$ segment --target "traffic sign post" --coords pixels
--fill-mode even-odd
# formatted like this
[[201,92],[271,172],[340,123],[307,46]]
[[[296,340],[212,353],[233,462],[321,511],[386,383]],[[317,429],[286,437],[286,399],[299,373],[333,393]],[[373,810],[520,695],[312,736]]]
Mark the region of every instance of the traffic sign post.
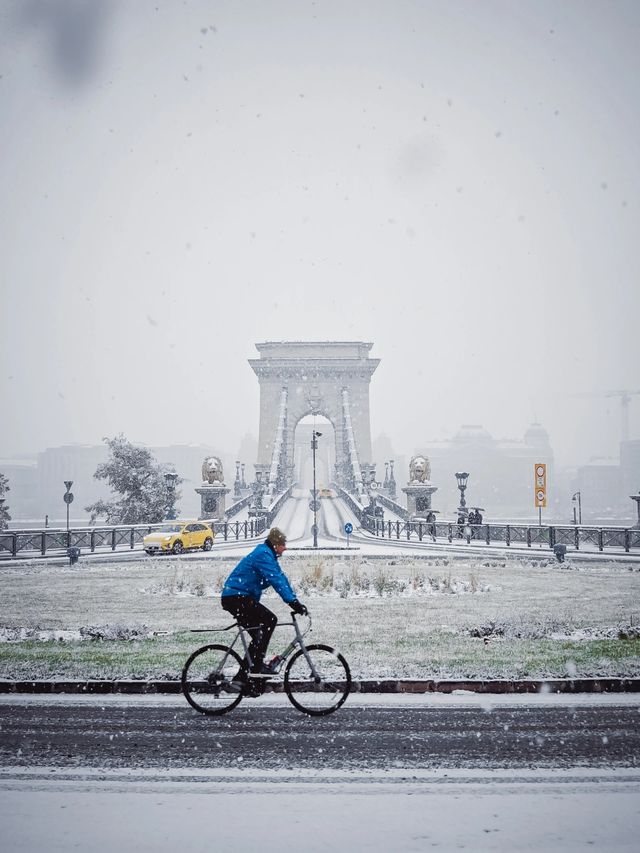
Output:
[[349,537],[353,531],[353,526],[350,522],[346,522],[344,526],[344,531],[347,537],[347,548],[350,548]]
[[547,506],[547,467],[545,463],[536,463],[534,466],[534,504],[539,512],[539,524],[541,527],[542,519],[542,508]]
[[66,525],[67,535],[69,532],[69,512],[70,504],[74,501],[74,496],[71,490],[71,486],[73,485],[73,481],[65,481],[66,492],[63,496],[66,506]]

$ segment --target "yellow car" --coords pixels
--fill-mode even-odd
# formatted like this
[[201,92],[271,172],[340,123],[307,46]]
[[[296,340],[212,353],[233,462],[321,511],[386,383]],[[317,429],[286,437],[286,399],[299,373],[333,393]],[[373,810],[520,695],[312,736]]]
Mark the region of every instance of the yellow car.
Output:
[[210,526],[201,522],[169,522],[143,538],[143,547],[146,553],[150,555],[157,553],[168,553],[179,554],[186,550],[201,548],[205,551],[210,551],[213,545],[214,533]]

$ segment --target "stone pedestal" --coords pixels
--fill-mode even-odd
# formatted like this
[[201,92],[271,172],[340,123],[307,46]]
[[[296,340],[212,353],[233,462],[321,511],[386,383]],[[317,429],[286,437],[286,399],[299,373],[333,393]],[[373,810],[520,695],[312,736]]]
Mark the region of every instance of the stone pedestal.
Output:
[[419,484],[410,484],[402,488],[407,497],[407,508],[410,521],[418,517],[424,519],[432,509],[431,501],[433,494],[438,488],[428,483],[421,483]]
[[201,487],[195,489],[200,496],[201,500],[201,508],[200,519],[212,519],[220,521],[225,521],[225,497],[231,490],[222,484],[218,485],[211,485],[203,483]]

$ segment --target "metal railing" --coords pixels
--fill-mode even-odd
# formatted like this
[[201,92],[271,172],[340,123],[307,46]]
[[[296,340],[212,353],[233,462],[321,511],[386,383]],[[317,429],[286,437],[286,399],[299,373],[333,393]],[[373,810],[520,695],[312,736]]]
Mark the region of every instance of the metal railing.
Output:
[[376,500],[382,507],[386,508],[406,521],[408,518],[409,514],[407,509],[381,492],[376,492]]
[[274,519],[286,501],[291,495],[293,488],[293,484],[292,484],[274,500],[267,510],[266,516],[264,517],[265,527],[272,524]]
[[462,525],[455,522],[433,522],[385,521],[377,519],[366,519],[363,515],[363,526],[374,535],[381,538],[412,541],[435,541],[445,539],[450,543],[463,540],[467,543],[502,544],[509,546],[513,544],[542,545],[551,549],[557,544],[563,544],[579,550],[583,547],[596,547],[600,552],[609,547],[620,548],[627,552],[640,547],[640,528],[552,526],[536,526],[503,524]]
[[213,522],[213,529],[216,536],[221,535],[225,541],[255,538],[263,533],[267,526],[267,520],[266,516],[259,516],[250,520],[232,522],[228,521],[221,522],[217,521]]
[[225,512],[227,519],[231,518],[245,508],[250,506],[254,499],[254,494],[250,491],[249,493],[230,506]]
[[336,483],[332,483],[331,486],[338,494],[341,499],[345,501],[360,523],[364,526],[368,526],[368,521],[362,504],[352,495],[345,489]]
[[[33,530],[0,531],[0,560],[24,554],[45,556],[50,552],[66,552],[67,548],[75,547],[88,550],[92,554],[98,549],[108,549],[112,551],[127,549],[132,551],[137,545],[141,546],[144,536],[163,526],[161,523],[150,525],[133,525],[99,526],[66,530],[47,529]],[[266,527],[267,521],[263,516],[250,521],[238,522],[206,522],[213,526],[216,537],[221,535],[224,541],[254,538],[262,534]]]

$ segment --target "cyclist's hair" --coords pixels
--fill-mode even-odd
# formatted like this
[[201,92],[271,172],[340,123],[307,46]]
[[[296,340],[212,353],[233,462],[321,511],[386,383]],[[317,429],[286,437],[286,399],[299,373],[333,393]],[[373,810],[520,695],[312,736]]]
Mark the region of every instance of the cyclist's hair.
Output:
[[282,545],[286,545],[286,536],[279,528],[275,527],[270,530],[268,535],[267,540],[272,546]]

